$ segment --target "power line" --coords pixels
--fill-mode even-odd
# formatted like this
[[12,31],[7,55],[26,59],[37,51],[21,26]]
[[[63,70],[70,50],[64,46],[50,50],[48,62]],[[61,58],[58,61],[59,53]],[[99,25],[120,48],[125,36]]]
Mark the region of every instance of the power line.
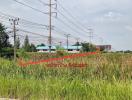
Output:
[[[85,25],[82,25],[79,21],[79,24],[76,24],[67,17],[61,12],[58,10],[57,9],[58,13],[59,13],[68,21],[72,24],[78,29],[79,29],[84,32],[87,33],[88,31],[88,29],[83,27]],[[67,11],[68,16],[69,14],[70,16],[74,21],[75,19],[77,23],[78,22],[75,17],[72,17],[74,16],[70,13],[62,6],[61,5],[58,0],[59,7],[60,6],[66,13]],[[84,30],[85,29],[87,30]]]
[[76,24],[67,17],[62,13],[58,10],[57,10],[59,14],[61,14],[63,17],[64,18],[75,27],[79,30],[86,33],[88,32],[83,29],[77,24]]
[[[44,14],[48,14],[50,13],[46,13],[38,9],[24,3],[20,2],[16,0],[12,0],[20,4],[28,7],[38,12],[40,12]],[[62,12],[61,15],[66,19],[70,21],[69,22],[73,24],[74,23],[70,20],[68,19],[70,18],[67,19],[67,17],[64,17],[65,15],[64,16]],[[74,26],[78,27],[77,29],[80,29],[79,26],[75,24]],[[66,25],[62,20],[60,21],[64,23],[63,24],[69,27],[69,25]],[[74,30],[75,32],[79,33],[81,32],[78,32]],[[73,32],[73,27],[72,30]],[[59,12],[60,14],[60,11]],[[71,29],[71,28],[70,27],[70,29]],[[82,31],[82,28],[81,29]],[[83,35],[84,35],[84,34],[83,33]]]
[[[57,26],[56,29],[54,31],[58,33],[59,35],[63,36],[65,36],[63,35],[68,33],[64,31],[63,30],[58,28]],[[77,36],[71,34],[71,36],[70,34],[71,38],[75,39],[79,37],[75,37]],[[84,40],[79,39],[82,41]],[[59,30],[56,30],[57,29]]]
[[[34,35],[39,35],[39,36],[48,38],[48,36],[47,36],[33,32],[29,31],[19,28],[17,30],[27,33],[30,33]],[[58,40],[60,38],[53,38],[52,36],[52,39],[54,39]],[[10,28],[10,27],[6,27],[9,28]],[[5,22],[5,21],[4,20],[4,22]],[[7,21],[6,20],[6,22],[7,22]],[[11,28],[11,29],[12,29],[13,28]]]
[[[35,35],[36,35],[47,38],[50,36],[48,36],[43,35],[33,32],[22,29],[18,28],[18,30],[23,32],[28,33]],[[58,40],[60,38],[52,37],[50,38]]]
[[45,14],[49,14],[47,13],[42,11],[31,6],[21,2],[16,0],[12,0],[22,5],[32,9],[35,11]]
[[[78,28],[76,29],[81,28],[79,26],[74,23],[64,15],[58,10],[57,10],[62,16],[75,26]],[[69,29],[75,30],[70,26],[68,25],[64,22],[62,21],[64,20],[58,19],[60,22],[69,27],[71,28]],[[43,2],[44,1],[39,0],[37,0],[43,4],[47,4]],[[75,32],[80,33],[80,32],[75,31]],[[85,30],[81,29],[82,30],[84,31]],[[50,6],[51,4],[48,5]],[[51,6],[51,7],[52,7],[53,6]],[[85,32],[86,32],[87,31],[85,31]]]
[[25,30],[21,29],[17,29],[20,31],[33,34],[33,35],[37,35],[48,38],[48,36],[43,35],[36,33]]
[[45,3],[41,0],[37,0],[42,4],[44,5],[42,6],[49,6],[49,4]]
[[[27,33],[30,33],[34,35],[37,35],[48,38],[48,36],[43,35],[33,32],[22,29],[18,28],[17,30]],[[11,27],[7,27],[7,28],[11,28],[12,29]]]
[[[29,6],[26,5],[26,4],[25,4],[16,0],[12,0],[25,6],[29,7]],[[35,9],[32,10],[34,10],[42,13],[42,11],[38,9],[35,8]],[[61,19],[58,20],[64,24],[64,22]],[[43,13],[43,14],[49,14],[49,13]],[[69,25],[66,24],[66,26],[68,26],[69,27]],[[80,32],[77,32],[77,33],[80,33]],[[73,30],[73,28],[72,29]],[[31,6],[30,7],[31,7]],[[36,9],[36,10],[35,9]],[[70,27],[71,28],[71,27]]]
[[[90,30],[89,34],[90,32],[90,37],[89,35],[90,39],[91,42],[91,38],[94,36],[92,36],[93,34],[94,33],[90,31],[93,29],[89,28],[88,28],[82,24],[82,23],[78,21],[74,15],[73,17],[73,13],[72,15],[66,8],[64,8],[59,2],[58,0],[58,4],[69,16],[70,14],[70,17],[74,20],[76,20],[76,22],[80,23],[77,25],[81,25],[79,26],[87,30]],[[96,33],[95,35],[97,35]],[[91,33],[92,33],[92,34],[91,35]],[[101,38],[102,38],[102,37],[101,36]],[[103,40],[104,40],[104,39],[103,38]]]
[[74,32],[79,35],[81,34],[79,34],[80,32],[76,30],[65,22],[61,19],[59,18],[58,20],[62,23],[69,28]]
[[53,1],[49,0],[49,4],[46,4],[40,0],[37,1],[41,2],[44,6],[45,5],[49,6],[49,12],[48,13],[44,13],[44,12],[38,9],[34,8],[33,7],[28,5],[21,2],[18,2],[17,0],[13,0],[16,1],[18,3],[19,3],[30,8],[31,8],[36,11],[40,12],[44,14],[49,14],[49,52],[51,53],[52,39],[51,41],[52,37],[51,39],[52,35],[52,13],[56,13],[57,12],[52,12],[52,2]]
[[[19,17],[20,21],[22,21],[26,23],[28,23],[34,25],[45,27],[47,28],[49,26],[42,24],[38,23],[27,20]],[[5,19],[7,16],[7,19],[12,18],[17,18],[15,16],[9,15],[4,13],[0,11],[1,14],[4,15]],[[0,14],[0,16],[1,16],[1,15]]]
[[77,17],[73,16],[73,14],[72,14],[65,8],[61,5],[59,1],[58,0],[58,4],[69,16],[70,14],[70,17],[74,20],[79,23],[78,25],[84,29],[86,29],[87,32],[88,28],[79,21],[78,21]]

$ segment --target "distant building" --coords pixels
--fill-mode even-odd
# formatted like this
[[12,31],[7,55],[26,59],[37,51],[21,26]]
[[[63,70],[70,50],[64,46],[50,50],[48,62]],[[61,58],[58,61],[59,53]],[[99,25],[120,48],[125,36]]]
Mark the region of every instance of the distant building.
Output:
[[[79,53],[82,47],[83,46],[68,46],[68,50],[67,51],[67,46],[63,46],[61,47],[65,50],[64,51],[71,53]],[[49,46],[39,46],[36,48],[38,52],[43,52],[48,53],[49,51]],[[51,48],[51,52],[54,53],[58,50],[57,49],[56,46],[52,46]]]
[[83,46],[68,46],[68,50],[67,50],[67,46],[63,46],[63,48],[66,50],[64,51],[68,51],[70,53],[79,53],[82,47]]
[[[69,53],[79,53],[82,48],[82,46],[68,46],[68,50],[67,51],[67,46],[63,46],[60,48],[63,48],[63,50]],[[101,51],[111,51],[112,46],[110,45],[95,45],[97,46],[95,47]],[[37,49],[37,52],[41,52],[48,53],[49,51],[49,46],[39,46],[35,49]],[[51,53],[55,53],[57,51],[57,47],[56,46],[52,46],[51,49]]]
[[[37,52],[43,52],[48,53],[49,51],[49,46],[39,46],[35,49],[37,49]],[[56,52],[56,47],[54,46],[51,47],[51,51],[52,53]]]
[[111,45],[96,45],[96,48],[102,51],[111,51],[112,47]]

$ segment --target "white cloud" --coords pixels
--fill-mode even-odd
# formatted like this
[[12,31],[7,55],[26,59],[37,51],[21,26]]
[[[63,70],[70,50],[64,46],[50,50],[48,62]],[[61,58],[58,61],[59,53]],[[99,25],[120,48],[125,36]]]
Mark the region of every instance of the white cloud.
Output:
[[119,13],[113,12],[111,11],[109,12],[105,14],[104,13],[104,17],[109,18],[115,18],[123,16]]
[[94,20],[96,22],[108,22],[106,23],[113,22],[119,22],[120,21],[121,22],[124,17],[123,14],[119,13],[120,12],[109,11],[107,12],[105,12],[101,14],[96,16]]

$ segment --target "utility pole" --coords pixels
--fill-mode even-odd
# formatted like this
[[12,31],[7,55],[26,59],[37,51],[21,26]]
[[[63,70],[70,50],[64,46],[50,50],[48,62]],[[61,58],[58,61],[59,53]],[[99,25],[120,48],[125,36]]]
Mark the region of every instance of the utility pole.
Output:
[[59,45],[60,43],[60,48],[62,46],[62,42],[60,40]]
[[18,25],[19,18],[14,18],[16,19],[10,19],[8,20],[13,22],[11,22],[11,26],[12,24],[13,26],[14,37],[13,35],[14,38],[14,62],[16,62],[16,33],[17,29],[16,31],[16,25]]
[[51,53],[51,40],[52,42],[51,37],[52,27],[51,29],[52,25],[52,20],[51,22],[52,18],[51,19],[52,15],[52,10],[51,6],[52,8],[51,1],[52,0],[49,0],[49,53]]
[[89,32],[90,36],[89,34],[89,41],[91,45],[92,43],[93,33],[93,29],[91,28],[90,27]]
[[70,34],[63,34],[66,36],[67,40],[67,50],[68,52],[69,40]]
[[[56,10],[57,8],[57,0],[53,0],[56,2],[54,3],[52,3],[52,0],[47,1],[50,3],[46,3],[41,0],[37,0],[45,6],[46,6],[50,7],[48,8],[49,10],[47,14],[49,15],[49,24],[48,28],[49,32],[48,42],[49,46],[49,53],[51,53],[52,41],[52,27],[53,29],[52,22],[52,14],[56,14],[56,18],[57,16],[57,12],[55,11],[52,11],[52,7],[53,8]],[[53,7],[54,5],[56,7]]]
[[76,41],[77,45],[77,51],[80,51],[78,50],[79,42],[79,38],[76,38],[77,43]]
[[91,28],[87,29],[89,30],[89,35],[90,33],[89,38],[89,50],[91,51],[92,40],[93,36],[93,29]]
[[[52,4],[52,0],[49,0],[49,4],[45,4],[49,6],[49,40],[48,38],[49,46],[49,53],[51,53],[52,41],[52,14],[55,13],[57,18],[57,12],[52,12],[52,6],[55,5],[56,5],[55,9],[57,9],[57,3]],[[57,2],[57,0],[54,1]],[[42,2],[42,1],[41,0],[41,2]]]

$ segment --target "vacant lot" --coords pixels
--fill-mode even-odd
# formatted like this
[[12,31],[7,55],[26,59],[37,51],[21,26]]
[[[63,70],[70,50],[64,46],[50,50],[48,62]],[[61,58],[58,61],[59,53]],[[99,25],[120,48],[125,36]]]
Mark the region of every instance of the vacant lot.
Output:
[[69,66],[71,67],[53,67],[51,68],[47,67],[45,63],[39,64],[41,65],[36,65],[24,67],[18,66],[20,65],[15,64],[11,61],[6,60],[1,58],[0,61],[0,94],[1,98],[13,98],[27,100],[27,99],[40,100],[54,100],[52,99],[59,100],[112,100],[131,100],[132,98],[132,55],[130,54],[107,53],[105,54],[99,54],[85,57],[81,57],[73,59],[69,59],[61,61],[61,62],[66,63],[87,63],[87,66],[84,68],[76,68]]

